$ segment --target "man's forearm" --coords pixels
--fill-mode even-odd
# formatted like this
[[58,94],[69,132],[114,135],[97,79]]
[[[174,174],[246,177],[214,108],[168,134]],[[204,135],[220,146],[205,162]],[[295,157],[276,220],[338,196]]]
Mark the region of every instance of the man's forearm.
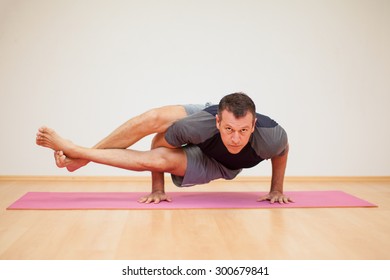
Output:
[[[164,193],[165,191],[165,182],[164,173],[162,172],[152,172],[152,193],[157,193],[155,192]],[[166,141],[164,135],[165,137],[164,133],[159,133],[155,135],[155,136],[152,140],[151,149],[154,149],[160,147],[164,147],[173,148]]]
[[287,146],[283,153],[279,155],[272,158],[271,157],[272,167],[272,175],[270,192],[277,191],[283,193],[283,186],[285,174],[287,163],[288,154],[289,150],[289,146],[287,144]]

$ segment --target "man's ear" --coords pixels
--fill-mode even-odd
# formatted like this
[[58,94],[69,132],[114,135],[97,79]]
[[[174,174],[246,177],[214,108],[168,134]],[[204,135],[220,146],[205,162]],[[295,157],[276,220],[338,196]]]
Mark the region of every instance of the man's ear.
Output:
[[255,118],[254,121],[252,129],[252,134],[254,132],[256,123],[257,122],[257,118]]
[[216,114],[216,125],[217,129],[220,129],[220,119],[218,114]]

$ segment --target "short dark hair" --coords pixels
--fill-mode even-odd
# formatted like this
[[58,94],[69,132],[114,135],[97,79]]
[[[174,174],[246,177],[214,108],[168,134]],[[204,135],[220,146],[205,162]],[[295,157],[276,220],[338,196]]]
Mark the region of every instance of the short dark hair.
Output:
[[220,100],[218,108],[218,114],[221,119],[221,111],[226,110],[234,114],[235,119],[236,118],[241,118],[245,116],[248,112],[252,114],[255,120],[256,116],[256,107],[253,101],[249,96],[244,93],[240,92],[236,92],[225,96]]

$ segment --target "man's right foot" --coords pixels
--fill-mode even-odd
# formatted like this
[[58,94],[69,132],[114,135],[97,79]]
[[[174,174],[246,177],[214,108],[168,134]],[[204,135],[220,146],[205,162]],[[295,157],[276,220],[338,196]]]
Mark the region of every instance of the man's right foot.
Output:
[[54,154],[55,159],[57,167],[62,168],[66,168],[69,172],[73,172],[84,166],[88,164],[89,162],[88,160],[80,159],[75,159],[67,157],[66,157],[62,151],[56,151]]

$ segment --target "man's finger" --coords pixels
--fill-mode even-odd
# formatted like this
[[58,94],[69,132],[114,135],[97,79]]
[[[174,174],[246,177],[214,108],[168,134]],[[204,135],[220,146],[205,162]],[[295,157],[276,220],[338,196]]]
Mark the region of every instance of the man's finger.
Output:
[[267,195],[265,196],[263,196],[256,200],[259,202],[264,201],[269,199],[269,196]]
[[149,204],[154,200],[152,196],[148,196],[145,202],[147,204]]

